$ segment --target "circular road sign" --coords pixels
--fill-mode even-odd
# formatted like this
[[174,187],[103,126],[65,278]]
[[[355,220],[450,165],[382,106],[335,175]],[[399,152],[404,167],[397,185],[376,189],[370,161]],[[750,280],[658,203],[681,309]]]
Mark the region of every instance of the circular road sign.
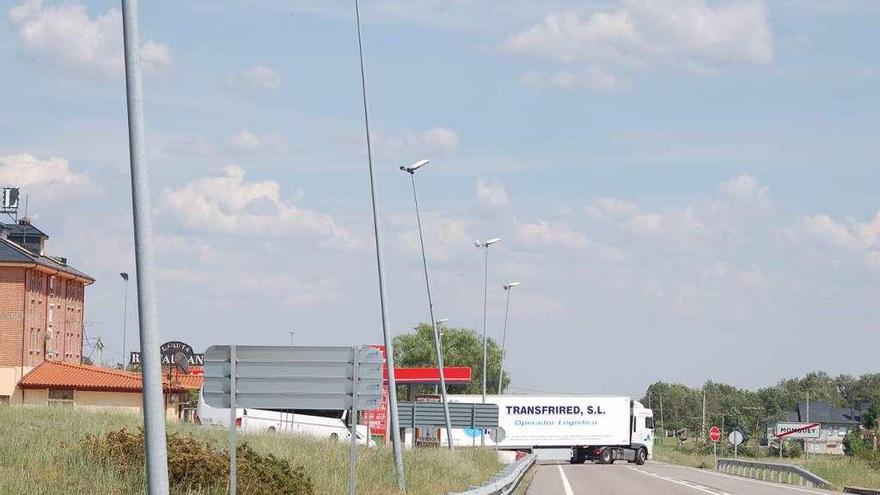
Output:
[[713,426],[709,431],[709,436],[711,441],[715,442],[719,441],[721,437],[721,433],[720,429],[716,426]]
[[742,443],[744,439],[743,433],[738,430],[734,430],[729,434],[728,439],[732,445],[736,446]]

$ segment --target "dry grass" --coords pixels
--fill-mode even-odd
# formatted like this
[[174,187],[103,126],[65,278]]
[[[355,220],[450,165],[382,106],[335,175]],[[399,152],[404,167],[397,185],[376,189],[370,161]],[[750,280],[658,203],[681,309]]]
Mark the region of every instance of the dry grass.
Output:
[[[88,434],[98,435],[123,428],[135,431],[141,424],[141,417],[128,414],[83,411],[64,408],[0,407],[0,494],[46,494],[77,493],[101,495],[144,493],[144,476],[142,468],[121,472],[111,466],[102,466],[88,460],[82,453],[81,441]],[[501,468],[494,451],[479,449],[458,450],[454,452],[438,449],[419,449],[405,452],[404,459],[409,495],[437,495],[479,484],[493,475]],[[239,440],[249,443],[257,452],[274,455],[304,469],[313,482],[316,495],[335,495],[348,492],[348,446],[283,435],[241,435]],[[369,495],[397,494],[390,449],[361,449],[359,451],[357,478],[359,494]],[[193,435],[220,448],[228,448],[226,431],[183,425],[169,425],[169,431]]]

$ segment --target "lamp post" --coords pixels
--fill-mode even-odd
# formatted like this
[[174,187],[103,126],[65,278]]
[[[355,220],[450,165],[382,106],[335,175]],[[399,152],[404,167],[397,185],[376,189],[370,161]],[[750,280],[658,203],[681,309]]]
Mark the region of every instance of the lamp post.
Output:
[[294,331],[290,331],[288,332],[290,339],[290,346],[293,346],[294,342],[294,336],[295,332]]
[[394,361],[393,342],[390,332],[390,325],[388,317],[383,255],[382,251],[381,228],[379,220],[379,207],[377,197],[377,183],[373,164],[369,122],[369,112],[366,87],[366,81],[359,7],[358,0],[355,0],[355,8],[359,55],[362,97],[364,114],[364,123],[370,181],[373,228],[376,254],[376,261],[379,290],[380,310],[384,343],[386,351],[386,367],[388,379],[389,401],[388,406],[389,410],[392,445],[395,469],[399,491],[406,492],[405,475],[403,462],[397,399],[396,382],[394,374]]
[[511,289],[520,285],[522,285],[518,282],[511,282],[504,285],[503,287],[506,293],[506,298],[505,315],[503,329],[502,345],[500,363],[500,370],[497,390],[499,395],[502,395],[503,373],[503,363],[505,350],[507,326],[510,302],[510,297]]
[[[483,316],[483,352],[482,375],[481,379],[482,383],[482,403],[486,404],[486,385],[487,363],[487,304],[488,282],[488,251],[490,246],[501,241],[501,238],[493,238],[486,241],[475,241],[475,246],[484,250],[484,293]],[[485,434],[481,431],[481,446],[485,446]]]
[[426,255],[420,217],[420,213],[415,182],[415,172],[420,168],[429,163],[429,160],[421,160],[408,167],[401,165],[400,170],[410,175],[415,206],[421,251],[429,310],[433,333],[437,363],[439,372],[441,398],[443,405],[444,417],[447,434],[448,446],[451,451],[453,448],[453,440],[446,385],[442,352],[437,324],[434,315],[432,296],[430,286]]
[[120,272],[119,274],[123,281],[124,289],[123,319],[122,352],[121,364],[124,371],[127,367],[125,362],[126,358],[126,349],[127,327],[127,310],[128,288],[129,274],[126,272]]

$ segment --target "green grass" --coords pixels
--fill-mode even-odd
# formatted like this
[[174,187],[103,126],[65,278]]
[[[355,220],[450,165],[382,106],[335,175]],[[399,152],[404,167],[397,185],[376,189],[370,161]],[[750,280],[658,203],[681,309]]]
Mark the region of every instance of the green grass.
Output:
[[[845,456],[823,455],[812,455],[807,458],[785,458],[781,462],[803,466],[807,470],[825,479],[838,488],[846,486],[856,486],[867,488],[880,489],[880,469],[863,460]],[[654,456],[656,460],[669,463],[708,469],[714,468],[714,459],[712,454],[703,454],[683,449],[676,449],[673,439],[668,439],[664,444],[656,443],[654,449]],[[764,457],[754,459],[769,462],[780,462],[779,457]],[[732,451],[724,453],[728,457],[732,457]]]
[[[134,431],[141,425],[142,417],[128,414],[83,411],[64,408],[0,407],[0,494],[84,494],[107,495],[143,493],[144,471],[122,473],[113,468],[89,461],[83,454],[80,443],[86,434],[100,435],[109,431],[125,428]],[[442,449],[414,449],[403,453],[409,495],[437,495],[464,489],[473,484],[480,484],[502,469],[494,451],[486,449],[460,449],[452,452]],[[294,465],[302,465],[314,483],[316,495],[333,495],[348,493],[348,446],[284,435],[241,435],[239,439],[250,444],[256,451],[288,460]],[[391,451],[386,448],[370,449],[361,448],[358,453],[357,492],[363,495],[397,494]],[[222,448],[228,448],[227,430],[203,428],[187,425],[169,424],[169,431],[192,435]]]

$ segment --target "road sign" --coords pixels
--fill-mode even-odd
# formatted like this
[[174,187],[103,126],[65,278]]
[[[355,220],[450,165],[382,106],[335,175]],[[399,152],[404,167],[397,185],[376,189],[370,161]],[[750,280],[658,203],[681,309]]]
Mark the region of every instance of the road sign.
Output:
[[743,442],[744,436],[742,432],[738,430],[734,430],[729,434],[728,439],[732,445],[737,446]]
[[356,441],[357,414],[359,410],[375,409],[381,404],[383,376],[382,371],[383,357],[379,350],[367,346],[351,347],[240,346],[210,346],[205,353],[205,366],[203,394],[206,403],[213,407],[230,408],[230,494],[235,495],[236,479],[236,422],[238,408],[293,409],[351,409],[351,436],[349,490],[352,495],[355,489]]
[[776,438],[795,439],[811,439],[820,438],[821,434],[821,423],[807,423],[803,422],[799,423],[792,422],[790,423],[777,423],[774,433]]
[[[352,396],[356,397],[355,409],[368,410],[379,408],[382,398],[382,356],[379,350],[364,346],[357,349],[358,384],[357,394],[353,394],[354,352],[352,347],[241,346],[236,346],[236,380],[235,401],[237,407],[273,409],[325,409],[345,410],[353,407]],[[213,407],[230,408],[230,346],[212,346],[205,353],[205,379],[203,395],[207,404]]]
[[714,442],[718,442],[720,440],[721,436],[721,432],[719,428],[715,426],[714,426],[710,428],[709,433],[710,440]]

